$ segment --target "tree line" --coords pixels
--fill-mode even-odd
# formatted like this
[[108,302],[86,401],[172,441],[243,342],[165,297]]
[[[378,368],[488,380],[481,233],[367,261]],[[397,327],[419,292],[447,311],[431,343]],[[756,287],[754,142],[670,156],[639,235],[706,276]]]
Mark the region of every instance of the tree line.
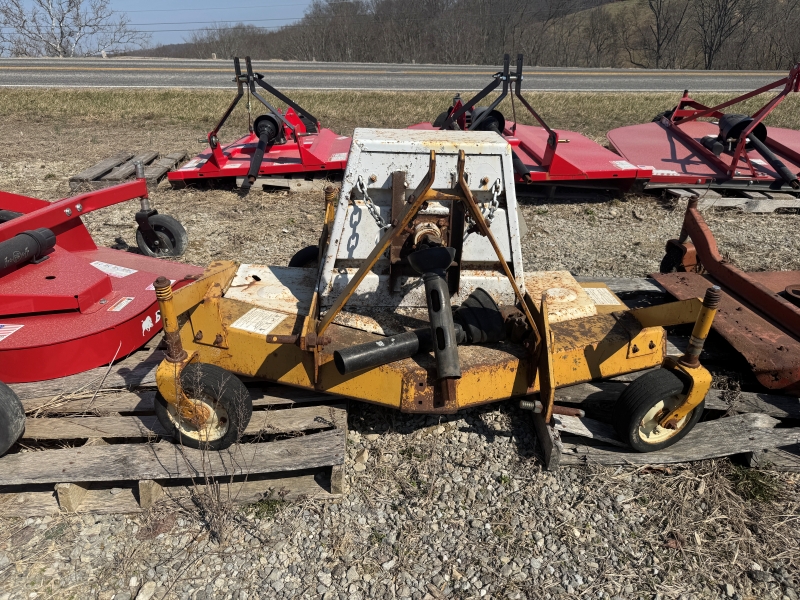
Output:
[[[235,26],[212,26],[193,32],[183,44],[163,48],[165,54],[178,57],[223,58],[247,54],[259,59],[408,63],[497,64],[504,52],[524,52],[526,64],[539,66],[716,69],[786,69],[800,60],[800,0],[346,0],[314,0],[301,21],[270,31],[243,23]],[[157,56],[159,48],[149,53]]]

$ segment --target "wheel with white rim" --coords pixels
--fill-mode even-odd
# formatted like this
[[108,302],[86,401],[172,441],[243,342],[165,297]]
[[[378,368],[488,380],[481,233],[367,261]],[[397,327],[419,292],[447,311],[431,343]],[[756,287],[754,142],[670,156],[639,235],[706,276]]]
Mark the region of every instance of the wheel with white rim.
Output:
[[673,372],[666,369],[659,369],[643,375],[632,382],[616,401],[613,413],[614,426],[621,439],[640,452],[650,452],[671,446],[685,436],[694,426],[701,417],[704,406],[704,400],[673,427],[663,427],[659,424],[661,419],[679,406],[686,399],[686,384]]
[[156,415],[162,427],[169,432],[176,441],[188,447],[215,450],[225,449],[238,441],[244,433],[252,415],[252,401],[248,390],[236,376],[221,367],[203,363],[191,363],[181,371],[181,384],[184,394],[192,405],[193,418],[187,418],[178,407],[167,402],[160,394],[156,394],[155,409]]

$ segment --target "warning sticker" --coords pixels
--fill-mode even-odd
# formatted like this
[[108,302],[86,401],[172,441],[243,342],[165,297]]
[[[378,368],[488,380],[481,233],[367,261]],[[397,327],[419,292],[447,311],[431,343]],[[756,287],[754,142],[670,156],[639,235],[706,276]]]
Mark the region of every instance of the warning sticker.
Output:
[[348,154],[349,153],[337,153],[330,156],[330,162],[343,161],[347,160]]
[[189,170],[203,166],[207,161],[204,159],[199,158],[195,158],[182,166],[179,170]]
[[620,161],[610,161],[613,165],[622,170],[636,170],[637,168],[636,166],[627,161],[622,160]]
[[606,288],[598,288],[588,287],[583,289],[589,296],[591,298],[595,305],[619,305],[623,304]]
[[761,159],[755,158],[751,158],[750,161],[755,164],[762,166],[767,166],[768,164],[767,162]]
[[25,325],[0,324],[0,341],[4,340],[15,332],[22,328]]
[[137,272],[137,270],[127,268],[120,266],[99,261],[92,261],[91,265],[112,277],[119,278],[123,278],[128,276]]
[[656,176],[679,176],[679,173],[673,170],[653,170],[653,175]]
[[[155,290],[154,285],[152,283],[144,289],[147,291],[153,291]],[[172,285],[178,280],[174,280],[170,279],[170,284]]]
[[258,334],[267,335],[289,315],[285,314],[258,308],[253,308],[234,322],[230,327]]
[[118,312],[125,308],[129,304],[134,300],[134,297],[125,297],[121,298],[107,309],[108,312]]

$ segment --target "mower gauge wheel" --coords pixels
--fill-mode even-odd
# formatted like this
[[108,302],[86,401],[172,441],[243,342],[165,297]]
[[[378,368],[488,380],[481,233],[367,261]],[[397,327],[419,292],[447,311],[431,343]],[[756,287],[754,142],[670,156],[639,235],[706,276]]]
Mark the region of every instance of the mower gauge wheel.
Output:
[[25,427],[25,413],[22,405],[19,399],[13,390],[0,381],[0,456],[6,453],[9,449],[20,437],[24,431]]
[[188,236],[186,231],[179,221],[168,215],[157,214],[149,218],[149,222],[157,238],[157,242],[148,244],[141,230],[137,228],[136,237],[137,245],[144,255],[158,258],[183,256],[188,244]]
[[227,448],[238,441],[243,434],[252,416],[252,401],[248,390],[236,376],[221,367],[203,363],[192,363],[185,367],[181,373],[181,384],[184,394],[198,409],[199,415],[204,413],[209,416],[202,425],[192,423],[182,417],[177,407],[167,402],[160,394],[156,395],[155,412],[161,426],[168,431],[177,442],[188,447],[212,450],[219,450]]
[[613,412],[614,427],[621,438],[639,452],[650,452],[668,447],[680,440],[693,428],[702,414],[704,406],[704,400],[672,428],[660,427],[659,422],[666,414],[679,406],[685,399],[684,382],[670,370],[660,369],[646,374],[633,381],[617,399]]

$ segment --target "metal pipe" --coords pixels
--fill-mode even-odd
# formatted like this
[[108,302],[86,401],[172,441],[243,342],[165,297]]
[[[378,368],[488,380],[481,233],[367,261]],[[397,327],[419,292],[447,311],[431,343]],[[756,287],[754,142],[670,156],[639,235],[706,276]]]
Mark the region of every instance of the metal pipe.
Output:
[[22,232],[7,240],[0,243],[0,274],[33,261],[39,260],[48,252],[54,248],[56,241],[56,236],[50,229],[41,228]]
[[170,280],[160,275],[154,282],[154,286],[158,302],[164,332],[164,336],[167,347],[166,360],[173,363],[178,363],[183,361],[189,356],[183,347],[181,342],[179,326],[173,300],[173,293]]
[[794,189],[800,189],[800,182],[797,175],[790,170],[757,136],[751,134],[748,139],[758,151],[776,171],[780,177]]
[[721,288],[718,286],[712,286],[706,290],[703,304],[699,313],[692,332],[689,343],[684,355],[678,361],[685,366],[694,367],[699,366],[699,357],[702,351],[706,339],[709,333],[721,299]]
[[[552,408],[552,414],[565,415],[563,416],[585,417],[585,411],[581,409],[577,408],[554,405]],[[525,410],[529,410],[538,414],[542,413],[544,409],[542,402],[538,400],[531,401],[529,400],[520,400],[520,409]]]

